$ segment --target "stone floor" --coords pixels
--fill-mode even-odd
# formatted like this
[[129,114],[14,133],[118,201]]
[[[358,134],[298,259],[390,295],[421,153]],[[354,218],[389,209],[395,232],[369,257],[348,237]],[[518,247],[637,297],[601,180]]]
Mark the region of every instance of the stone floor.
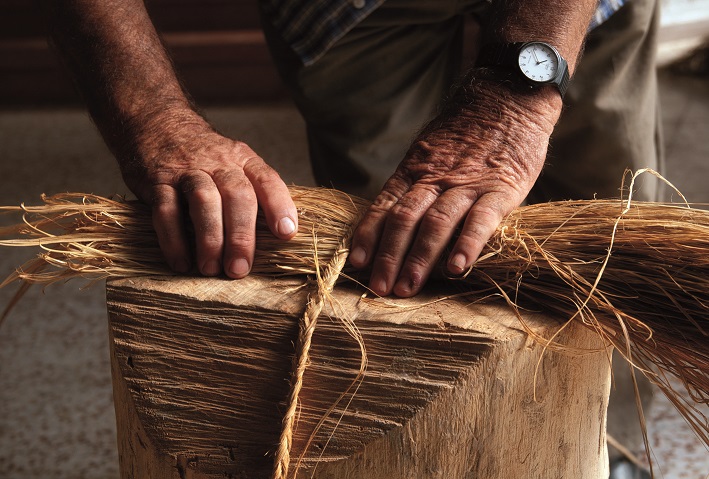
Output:
[[[0,479],[117,479],[118,469],[108,352],[106,317],[102,283],[81,290],[82,283],[72,283],[31,290],[0,330]],[[107,195],[126,192],[116,166],[84,113],[76,110],[0,111],[0,178],[5,178],[0,194],[0,204],[35,203],[42,192],[81,191]],[[661,80],[669,179],[692,201],[709,203],[709,140],[709,81],[662,74]],[[207,114],[224,133],[244,139],[279,170],[287,182],[309,185],[312,181],[306,161],[303,123],[291,106],[266,106],[255,108],[209,108]],[[649,430],[658,476],[667,479],[705,479],[709,473],[709,453],[691,434],[666,401],[659,400],[649,413]],[[25,252],[1,251],[0,256],[0,276],[4,276],[23,261]],[[0,304],[6,304],[13,291],[0,290]]]

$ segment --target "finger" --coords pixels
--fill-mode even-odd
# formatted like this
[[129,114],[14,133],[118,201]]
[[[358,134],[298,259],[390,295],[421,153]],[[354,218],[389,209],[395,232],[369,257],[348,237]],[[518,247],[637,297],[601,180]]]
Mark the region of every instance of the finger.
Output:
[[408,251],[415,237],[420,222],[426,212],[438,197],[438,191],[434,188],[415,185],[389,211],[375,257],[369,286],[378,294],[387,295],[391,293]]
[[201,171],[192,171],[181,178],[180,184],[183,194],[189,206],[189,215],[195,231],[195,239],[197,263],[200,272],[206,276],[217,276],[222,270],[223,231],[222,204],[220,193],[211,176]]
[[423,287],[454,234],[457,227],[463,220],[474,203],[474,198],[467,192],[459,188],[445,191],[431,206],[425,213],[421,222],[414,242],[406,258],[393,290],[396,295],[402,297],[408,297],[418,294]]
[[488,194],[481,197],[472,207],[466,218],[464,225],[447,261],[447,268],[450,273],[457,275],[464,273],[475,262],[486,243],[494,233],[504,217],[512,208],[508,206],[506,202],[496,194]]
[[215,176],[215,182],[220,192],[223,210],[224,232],[224,241],[223,264],[225,273],[230,277],[237,279],[245,277],[250,271],[253,264],[255,245],[256,218],[258,210],[257,198],[251,183],[240,168]]
[[256,156],[245,163],[244,172],[253,186],[259,204],[263,211],[270,230],[277,237],[283,239],[290,239],[296,235],[298,227],[298,216],[296,207],[290,195],[289,190],[276,171],[266,164],[260,157]]
[[372,262],[384,228],[388,212],[409,189],[410,183],[402,177],[394,175],[387,182],[382,191],[374,201],[360,221],[353,235],[351,245],[351,252],[349,256],[350,263],[356,268],[364,268]]
[[178,192],[170,185],[156,185],[153,189],[150,202],[152,209],[152,223],[157,235],[160,248],[168,264],[172,270],[178,273],[187,273],[190,268],[190,257],[183,219],[182,209],[180,205]]

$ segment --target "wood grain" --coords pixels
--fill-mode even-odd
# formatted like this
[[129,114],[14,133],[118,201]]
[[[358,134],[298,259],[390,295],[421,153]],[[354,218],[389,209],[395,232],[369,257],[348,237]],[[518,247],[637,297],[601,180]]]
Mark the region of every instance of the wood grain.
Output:
[[[565,353],[546,351],[524,331],[517,317],[503,304],[468,304],[463,298],[430,303],[441,295],[433,289],[411,300],[395,300],[396,307],[359,300],[363,291],[344,285],[335,288],[335,303],[326,308],[314,336],[310,365],[305,374],[290,470],[294,472],[300,455],[304,456],[296,477],[339,478],[604,478],[608,475],[605,440],[605,420],[610,377],[607,352]],[[298,321],[308,293],[301,280],[250,277],[239,281],[199,278],[150,278],[111,280],[107,286],[122,478],[267,478],[270,474],[286,397]],[[337,322],[345,314],[355,320],[365,340],[369,362],[367,375],[349,404],[345,400],[335,409],[304,454],[303,449],[317,422],[356,378],[360,359],[359,347]],[[576,324],[558,336],[559,343],[585,349],[599,348],[596,335]],[[559,322],[531,313],[523,319],[530,328],[549,337],[559,328]],[[541,360],[535,385],[534,376],[540,356]]]

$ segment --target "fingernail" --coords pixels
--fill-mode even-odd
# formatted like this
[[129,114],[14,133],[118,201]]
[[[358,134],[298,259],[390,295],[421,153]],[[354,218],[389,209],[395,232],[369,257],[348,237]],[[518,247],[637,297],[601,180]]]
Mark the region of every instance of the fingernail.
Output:
[[277,229],[280,235],[287,236],[291,235],[296,229],[295,224],[292,219],[288,217],[284,217],[279,221],[277,225]]
[[234,276],[240,278],[246,276],[249,272],[250,268],[247,260],[243,258],[237,258],[231,262],[230,269],[230,273]]
[[376,293],[380,295],[386,295],[387,291],[387,286],[386,282],[382,279],[372,280],[370,287]]
[[350,260],[353,264],[358,265],[363,265],[366,261],[366,251],[361,247],[355,247],[350,254]]
[[408,274],[401,277],[397,282],[394,288],[394,294],[401,297],[409,297],[418,293],[424,284],[423,277],[419,271],[412,271]]
[[413,285],[411,281],[407,279],[402,278],[395,284],[394,291],[397,296],[401,296],[406,297],[410,295],[412,291]]
[[453,273],[460,274],[465,270],[466,266],[466,257],[462,253],[458,253],[449,259],[449,270]]
[[190,266],[189,261],[184,258],[181,258],[174,262],[174,263],[172,268],[175,272],[183,274],[188,272],[190,268]]
[[215,260],[211,260],[204,264],[202,271],[203,275],[208,276],[218,276],[221,271],[221,266],[219,261]]

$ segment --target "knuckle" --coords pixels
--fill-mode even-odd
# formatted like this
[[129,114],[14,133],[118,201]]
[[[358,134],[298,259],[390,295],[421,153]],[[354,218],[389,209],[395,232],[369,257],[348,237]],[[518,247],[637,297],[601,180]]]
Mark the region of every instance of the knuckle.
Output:
[[254,151],[248,144],[241,141],[236,141],[232,140],[231,144],[232,148],[232,155],[238,158],[244,158],[247,163],[251,158],[257,157],[257,155]]
[[376,257],[376,261],[379,267],[383,267],[383,269],[389,269],[398,265],[398,257],[391,252],[387,250],[378,251]]
[[390,205],[385,205],[381,204],[373,203],[369,206],[366,215],[361,222],[361,225],[370,223],[375,223],[385,218],[390,208]]
[[227,185],[220,190],[221,196],[225,202],[230,202],[235,204],[242,205],[252,202],[256,202],[256,195],[251,183],[244,179],[244,181],[236,181],[231,184]]
[[407,259],[407,270],[412,271],[417,271],[426,270],[430,267],[432,263],[430,259],[430,249],[424,247],[417,251],[410,254]]
[[183,194],[191,194],[194,192],[198,192],[208,190],[212,190],[216,188],[212,179],[208,174],[201,172],[191,172],[181,177],[179,182],[180,190]]
[[459,237],[477,244],[483,244],[487,242],[489,237],[498,225],[501,218],[498,211],[493,207],[482,207],[476,208],[473,214],[472,220],[467,223]]
[[502,203],[486,201],[484,204],[476,203],[475,212],[476,216],[482,219],[483,222],[491,224],[494,223],[495,228],[507,212],[506,211],[505,207]]
[[395,227],[410,227],[417,223],[419,219],[418,212],[409,206],[401,203],[398,203],[390,209],[389,217]]
[[359,223],[352,237],[353,244],[363,245],[375,242],[376,238],[384,223],[388,209],[380,208],[371,204],[366,213]]
[[156,212],[164,213],[177,212],[180,208],[179,196],[177,191],[170,185],[162,184],[152,185],[148,193],[149,203],[154,215]]
[[218,204],[219,202],[220,194],[216,188],[209,188],[207,189],[201,189],[193,190],[190,194],[191,199],[199,204],[210,205]]
[[180,182],[180,190],[190,203],[195,202],[198,204],[204,204],[209,205],[219,203],[220,194],[216,185],[210,175],[189,175],[184,177]]
[[171,201],[163,201],[159,200],[157,201],[153,201],[152,206],[152,215],[155,222],[162,223],[170,220],[172,217],[177,216],[179,210],[177,204]]
[[411,249],[407,257],[407,263],[414,265],[415,269],[426,270],[434,263],[441,251],[445,246],[447,236],[435,233],[428,234],[420,234],[417,239],[414,245]]
[[276,187],[283,182],[279,174],[259,157],[254,157],[247,161],[244,167],[245,172],[251,182],[258,184],[265,188]]
[[213,177],[215,184],[237,185],[249,182],[248,181],[243,173],[243,170],[239,167],[229,167],[225,168],[222,168],[215,170],[212,177]]
[[436,229],[447,228],[454,228],[458,220],[449,209],[434,205],[426,213],[424,220],[428,226]]
[[209,215],[203,215],[199,216],[192,214],[192,222],[194,229],[194,233],[198,241],[206,245],[220,245],[223,239],[223,228],[221,218],[217,216]]
[[175,195],[171,195],[165,188],[158,187],[154,187],[151,192],[150,201],[153,209],[163,208],[170,205],[173,201]]
[[253,232],[242,230],[238,230],[229,233],[225,239],[225,245],[229,250],[236,251],[243,251],[252,249],[255,245],[255,236]]
[[216,250],[222,248],[223,235],[220,229],[213,227],[209,223],[202,228],[196,229],[195,233],[197,236],[197,242],[204,248],[211,250]]
[[397,202],[398,202],[399,198],[388,190],[384,189],[375,199],[373,203],[372,202],[372,207],[383,209],[383,208],[387,208],[387,209]]
[[474,244],[482,244],[488,241],[486,230],[481,223],[477,222],[472,222],[460,233],[459,240],[465,240]]

